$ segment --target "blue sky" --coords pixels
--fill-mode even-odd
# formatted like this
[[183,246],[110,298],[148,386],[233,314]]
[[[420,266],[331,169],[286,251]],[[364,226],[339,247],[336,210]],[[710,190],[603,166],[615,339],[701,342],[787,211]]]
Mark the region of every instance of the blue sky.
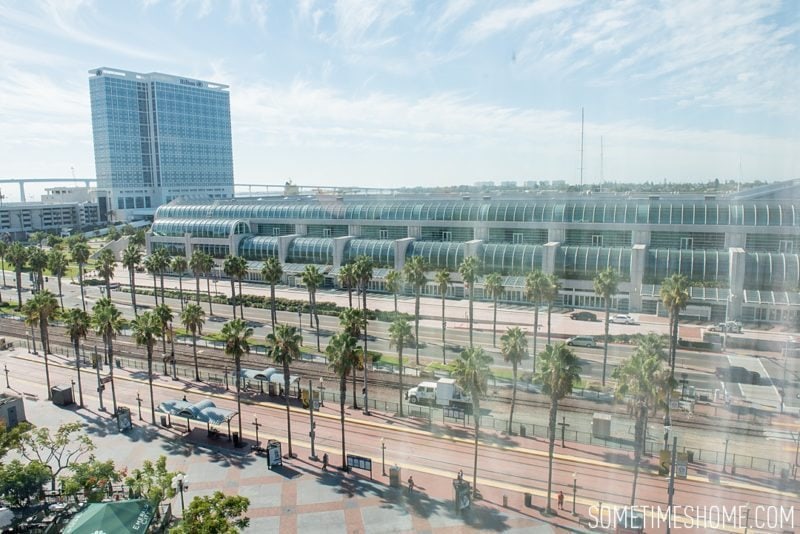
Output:
[[744,179],[800,178],[800,2],[763,0],[588,1],[572,0],[501,1],[453,0],[439,2],[398,0],[282,1],[0,1],[0,155],[4,177],[67,176],[94,176],[87,70],[99,65],[143,72],[160,71],[230,84],[235,174],[238,183],[281,183],[287,179],[306,185],[359,185],[386,186],[472,183],[477,180],[562,179],[576,183],[580,174],[580,108],[585,107],[584,182],[593,183],[600,179],[600,139],[604,138],[604,178],[618,181],[723,179],[738,177],[740,160]]

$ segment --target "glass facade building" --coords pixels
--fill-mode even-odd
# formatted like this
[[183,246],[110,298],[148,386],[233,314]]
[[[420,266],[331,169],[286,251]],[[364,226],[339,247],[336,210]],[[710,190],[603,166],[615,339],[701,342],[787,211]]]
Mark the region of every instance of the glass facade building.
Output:
[[96,171],[99,189],[107,191],[117,220],[152,214],[154,208],[183,196],[221,198],[233,196],[233,167],[229,94],[225,85],[156,73],[143,74],[106,68],[90,70],[90,91]]

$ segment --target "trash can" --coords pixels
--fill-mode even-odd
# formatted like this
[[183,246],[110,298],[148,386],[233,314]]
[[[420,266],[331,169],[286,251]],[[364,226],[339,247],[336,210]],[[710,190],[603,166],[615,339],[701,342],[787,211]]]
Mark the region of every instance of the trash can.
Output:
[[51,387],[51,397],[53,404],[62,406],[66,406],[72,404],[73,402],[72,388],[70,384],[65,385],[60,385]]
[[164,427],[168,427],[167,416],[165,415],[161,415],[161,426]]
[[694,451],[692,450],[688,450],[686,451],[687,455],[687,459],[688,463],[694,463]]
[[524,502],[526,507],[531,508],[532,508],[533,504],[532,503],[532,497],[533,497],[531,493],[526,492],[524,495]]
[[389,475],[390,477],[390,487],[395,488],[401,488],[401,468],[395,465],[390,467]]
[[525,426],[521,424],[519,428],[519,433],[520,437],[526,437],[526,428]]
[[232,436],[234,447],[239,447],[240,443],[239,433],[236,431],[235,430],[232,434]]

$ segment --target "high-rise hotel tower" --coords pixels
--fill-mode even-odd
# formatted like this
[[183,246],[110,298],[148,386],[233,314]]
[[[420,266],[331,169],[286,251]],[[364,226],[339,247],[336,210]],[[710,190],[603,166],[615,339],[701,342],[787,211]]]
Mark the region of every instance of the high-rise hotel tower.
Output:
[[90,89],[95,159],[98,188],[107,192],[115,221],[151,217],[156,207],[178,197],[201,198],[223,198],[233,196],[233,173],[229,86],[210,82],[158,73],[144,74],[102,67],[90,71]]

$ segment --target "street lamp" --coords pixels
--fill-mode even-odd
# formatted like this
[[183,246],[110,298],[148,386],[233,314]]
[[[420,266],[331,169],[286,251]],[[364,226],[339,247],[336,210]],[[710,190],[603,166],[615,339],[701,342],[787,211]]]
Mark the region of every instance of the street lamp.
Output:
[[747,534],[749,526],[750,507],[750,503],[748,501],[745,506],[746,506],[745,518],[744,523],[744,534]]
[[382,460],[382,475],[386,477],[385,464],[385,451],[386,449],[385,440],[382,436],[381,440]]
[[669,451],[668,437],[669,439],[669,433],[671,429],[671,420],[669,415],[664,415],[664,449]]
[[323,377],[319,377],[319,385],[318,387],[319,391],[320,403],[320,407],[324,407],[324,389],[325,391],[324,381]]
[[572,511],[572,516],[576,516],[576,503],[577,481],[577,473],[573,472],[572,476],[573,480],[573,488]]
[[181,506],[182,516],[185,508],[184,499],[184,490],[188,490],[188,475],[181,473],[177,473],[172,480],[172,488],[180,493],[181,501]]
[[142,415],[141,411],[142,399],[140,396],[139,392],[137,392],[136,401],[137,399],[138,407],[138,417],[141,422],[142,419]]

